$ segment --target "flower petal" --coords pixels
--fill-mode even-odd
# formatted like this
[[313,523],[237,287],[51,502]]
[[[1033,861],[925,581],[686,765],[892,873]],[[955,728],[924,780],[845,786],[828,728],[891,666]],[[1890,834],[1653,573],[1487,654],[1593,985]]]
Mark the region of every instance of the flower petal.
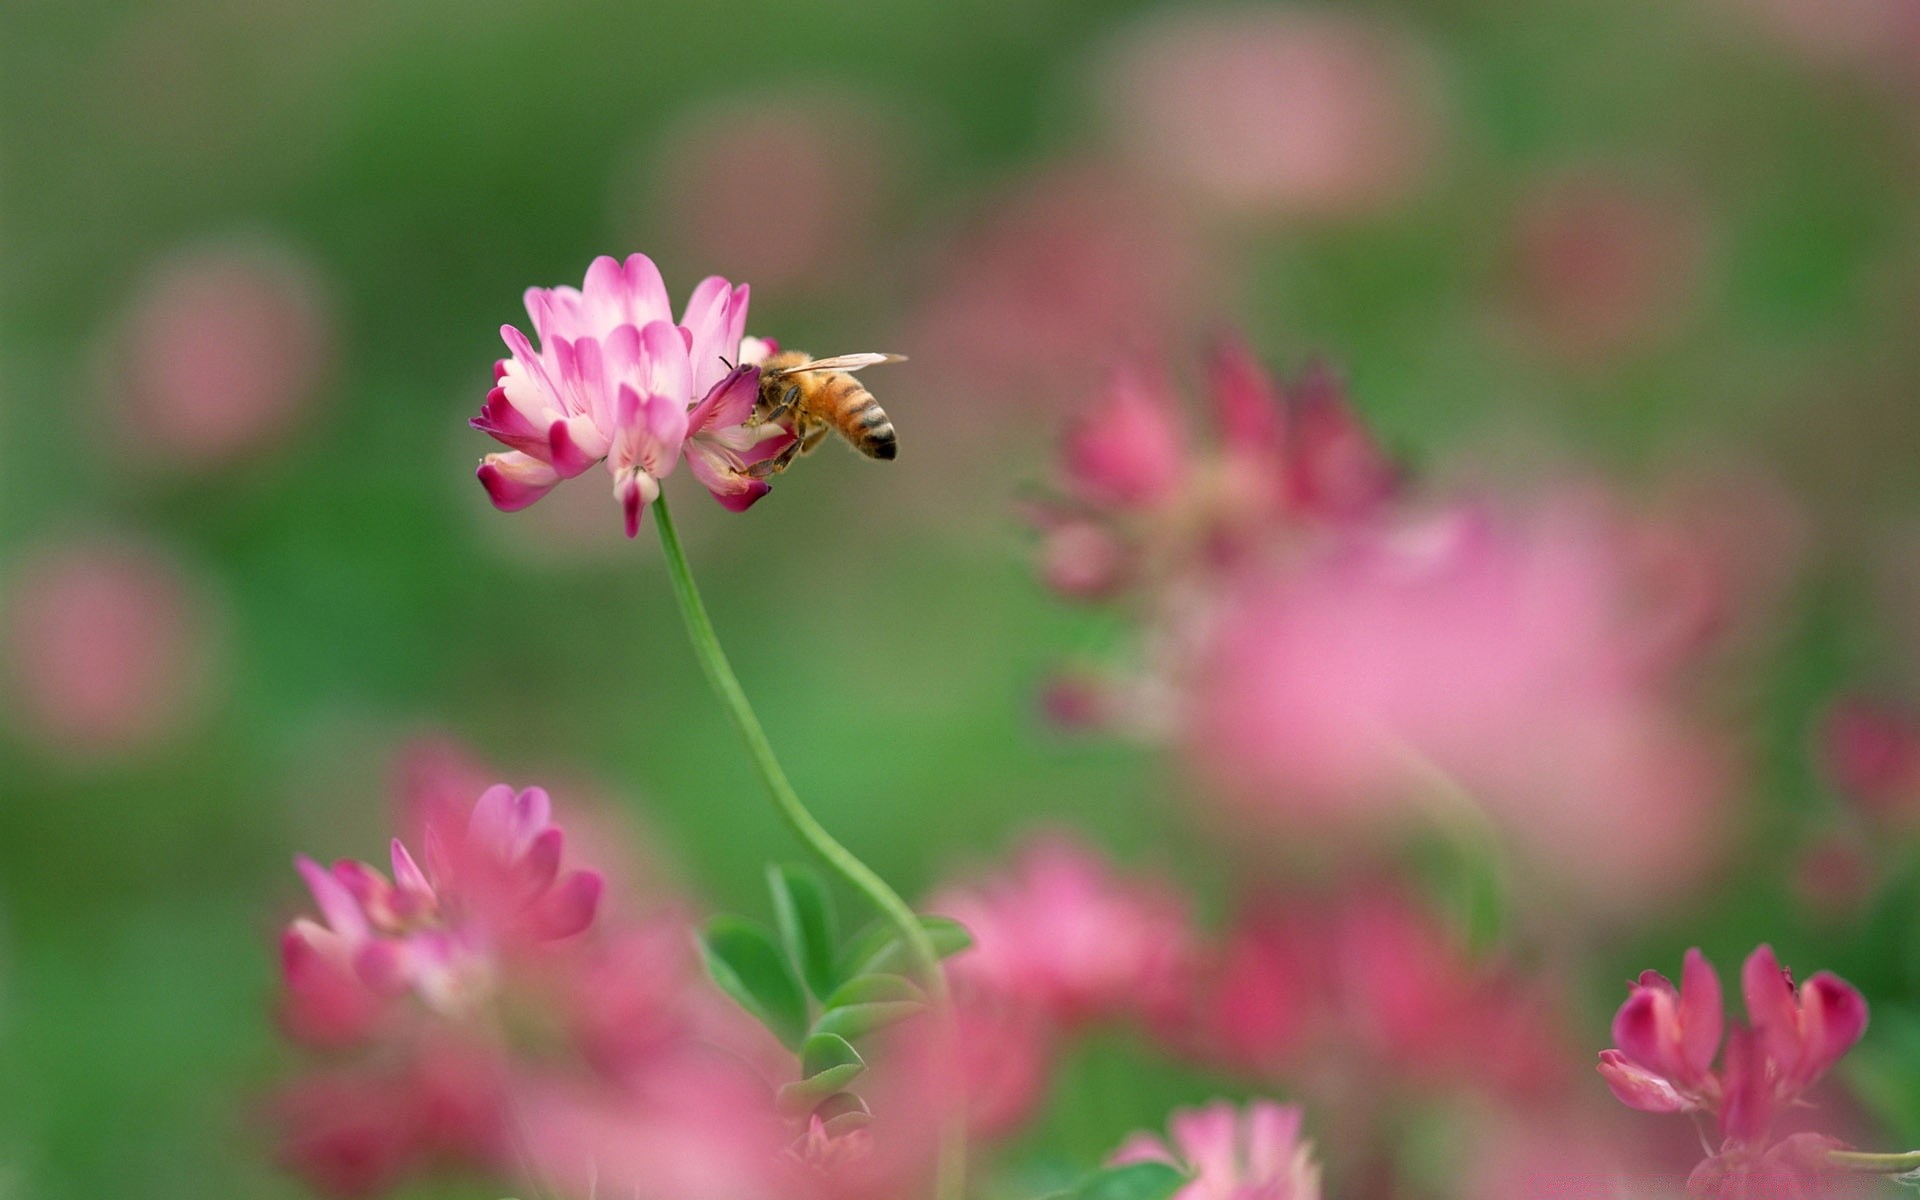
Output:
[[543,940],[557,940],[572,936],[587,928],[595,916],[604,886],[603,878],[597,871],[583,870],[568,873],[547,893],[529,914],[533,936]]
[[1796,1077],[1802,1085],[1811,1083],[1836,1063],[1863,1035],[1868,1022],[1867,1004],[1860,992],[1830,972],[1818,972],[1800,988],[1804,1053]]
[[486,455],[475,473],[496,508],[506,512],[519,511],[538,501],[560,481],[560,475],[551,466],[523,453],[516,451]]
[[365,914],[347,886],[333,874],[308,857],[301,855],[295,857],[295,864],[323,917],[334,932],[353,942],[369,936],[369,927]]
[[1666,1113],[1682,1111],[1693,1107],[1668,1081],[1634,1064],[1619,1049],[1608,1049],[1600,1053],[1597,1069],[1616,1098],[1629,1107],[1647,1112]]
[[1691,1087],[1698,1087],[1711,1070],[1723,1033],[1723,995],[1717,973],[1698,948],[1691,948],[1685,957],[1679,996],[1678,1015],[1681,1057],[1688,1072],[1679,1082]]
[[751,366],[741,366],[726,374],[708,390],[688,416],[690,434],[744,425],[751,415],[759,390],[759,368]]

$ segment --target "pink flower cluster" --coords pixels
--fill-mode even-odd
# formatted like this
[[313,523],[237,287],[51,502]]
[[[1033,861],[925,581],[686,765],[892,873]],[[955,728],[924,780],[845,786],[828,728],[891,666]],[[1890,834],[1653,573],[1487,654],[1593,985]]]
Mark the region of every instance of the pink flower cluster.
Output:
[[435,1009],[454,1012],[479,1000],[501,959],[529,946],[573,936],[590,925],[601,896],[602,877],[592,870],[560,871],[565,847],[562,831],[551,823],[551,804],[546,791],[495,785],[478,798],[466,828],[450,838],[430,830],[424,871],[399,839],[391,841],[392,881],[369,864],[345,859],[326,869],[302,855],[296,863],[326,923],[324,927],[304,918],[295,921],[282,938],[283,973],[288,985],[289,1019],[303,1029],[332,1029],[354,1025],[353,1014],[374,1012],[381,998],[411,993]]
[[781,450],[791,436],[776,425],[748,425],[756,393],[757,367],[769,344],[743,338],[750,291],[714,275],[697,284],[678,322],[673,321],[662,276],[649,257],[635,253],[623,263],[605,255],[592,262],[582,287],[529,288],[524,300],[540,347],[512,325],[501,330],[512,356],[495,364],[495,385],[471,425],[510,448],[484,458],[477,475],[497,508],[510,512],[530,506],[559,483],[605,461],[631,538],[637,534],[641,513],[683,456],[700,482],[727,508],[741,512],[769,490],[768,484],[747,474],[746,467]]
[[[1395,886],[1367,885],[1328,898],[1264,899],[1251,904],[1205,960],[1179,1033],[1179,1042],[1206,1061],[1265,1080],[1357,1075],[1423,1091],[1470,1090],[1490,1100],[1522,1101],[1552,1094],[1565,1081],[1568,1045],[1555,1024],[1555,996],[1495,956],[1474,956],[1438,921]],[[1502,1034],[1491,1042],[1483,1033],[1496,1027]]]
[[1601,491],[1563,487],[1522,509],[1471,496],[1420,507],[1328,372],[1317,370],[1279,387],[1241,346],[1226,343],[1212,357],[1210,394],[1218,440],[1206,446],[1187,435],[1171,388],[1150,370],[1124,368],[1065,434],[1054,494],[1035,507],[1043,577],[1068,599],[1116,602],[1138,626],[1130,663],[1054,692],[1054,711],[1077,721],[1103,721],[1178,747],[1234,837],[1264,825],[1290,836],[1308,828],[1338,843],[1374,844],[1439,819],[1491,825],[1524,862],[1548,865],[1553,888],[1617,907],[1645,902],[1694,878],[1710,862],[1730,770],[1722,746],[1691,719],[1681,685],[1720,622],[1723,594],[1712,546],[1686,528],[1625,512]]
[[1740,976],[1749,1024],[1726,1029],[1719,976],[1697,948],[1687,953],[1679,987],[1655,971],[1644,972],[1615,1016],[1612,1032],[1618,1047],[1600,1053],[1599,1071],[1617,1097],[1632,1108],[1659,1113],[1690,1112],[1712,1117],[1720,1139],[1718,1149],[1696,1170],[1689,1186],[1691,1194],[1719,1197],[1815,1194],[1825,1151],[1841,1143],[1813,1132],[1780,1136],[1778,1122],[1863,1035],[1869,1014],[1861,993],[1831,973],[1819,972],[1797,987],[1768,946],[1761,945],[1747,958]]
[[1156,1161],[1170,1163],[1192,1174],[1191,1182],[1174,1194],[1173,1200],[1321,1200],[1320,1175],[1310,1144],[1301,1140],[1302,1109],[1266,1100],[1253,1100],[1241,1112],[1225,1100],[1174,1112],[1168,1120],[1169,1140],[1144,1132],[1133,1134],[1113,1157],[1116,1164]]
[[1098,1024],[1132,1020],[1156,1023],[1179,1007],[1195,953],[1194,935],[1184,901],[1163,883],[1123,878],[1096,852],[1064,834],[1052,832],[1029,841],[1003,872],[942,888],[925,907],[963,923],[975,942],[949,965],[962,1028],[977,1034],[964,1040],[980,1050],[961,1065],[976,1132],[1005,1132],[1029,1115],[1042,1096],[1053,1045],[1060,1036]]
[[1202,449],[1185,430],[1168,382],[1151,368],[1131,363],[1115,369],[1097,403],[1070,423],[1062,445],[1058,492],[1032,510],[1042,536],[1041,573],[1057,590],[1071,597],[1092,600],[1217,574],[1271,550],[1276,530],[1298,535],[1317,527],[1353,521],[1375,511],[1397,492],[1398,472],[1357,418],[1336,378],[1317,366],[1284,389],[1271,380],[1243,344],[1224,339],[1213,352],[1209,379],[1217,444]]
[[455,798],[472,769],[459,757],[415,755],[406,796],[421,858],[394,840],[391,877],[366,863],[297,861],[322,919],[297,918],[282,937],[281,1025],[290,1038],[322,1056],[314,1068],[276,1097],[271,1109],[287,1165],[333,1195],[376,1194],[419,1172],[458,1167],[586,1196],[598,1185],[752,1200],[792,1193],[784,1149],[791,1135],[772,1108],[771,1088],[743,1063],[766,1063],[773,1047],[697,973],[688,920],[677,908],[601,921],[603,872],[576,864],[544,790],[490,786],[471,804]]

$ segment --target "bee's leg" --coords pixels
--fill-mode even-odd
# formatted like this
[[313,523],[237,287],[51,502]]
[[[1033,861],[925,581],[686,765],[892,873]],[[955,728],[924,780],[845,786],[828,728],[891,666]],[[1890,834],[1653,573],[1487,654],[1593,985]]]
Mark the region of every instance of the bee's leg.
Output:
[[796,439],[774,456],[748,465],[745,469],[745,474],[751,478],[763,480],[785,471],[801,451],[802,443]]
[[799,454],[811,453],[827,435],[830,427],[822,426],[811,431],[795,443]]
[[790,385],[777,401],[769,405],[763,400],[757,402],[750,421],[753,426],[771,423],[783,423],[791,416],[800,397],[800,389],[798,384]]

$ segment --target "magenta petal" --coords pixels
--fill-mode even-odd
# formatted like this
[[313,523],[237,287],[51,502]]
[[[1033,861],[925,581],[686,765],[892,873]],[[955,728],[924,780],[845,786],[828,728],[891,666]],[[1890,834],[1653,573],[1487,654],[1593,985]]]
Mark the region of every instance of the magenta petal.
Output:
[[688,415],[689,433],[696,433],[710,429],[721,429],[744,424],[751,415],[757,397],[760,371],[756,366],[741,366],[728,373],[710,389]]
[[480,414],[469,421],[469,426],[494,438],[510,448],[538,457],[544,457],[547,452],[547,440],[528,418],[508,400],[504,387],[496,386],[488,392]]
[[519,852],[541,831],[551,824],[551,801],[548,791],[539,787],[529,787],[520,791],[515,797],[511,813],[511,830],[514,848]]
[[555,420],[549,428],[548,435],[552,465],[563,478],[569,478],[579,475],[593,465],[596,459],[584,451],[575,440],[566,420]]
[[1687,1073],[1682,1082],[1689,1086],[1697,1086],[1710,1071],[1723,1034],[1723,995],[1717,973],[1698,948],[1688,950],[1685,959],[1679,996],[1678,1016],[1681,1054]]
[[638,535],[641,515],[646,505],[659,495],[659,482],[637,467],[622,472],[616,479],[615,494],[623,510],[625,533],[630,540]]
[[333,874],[308,857],[302,855],[295,858],[296,868],[306,883],[323,917],[334,932],[352,940],[368,937],[369,929],[364,912],[348,888]]
[[513,353],[513,357],[526,368],[531,378],[558,406],[561,394],[555,382],[546,371],[544,361],[523,333],[511,325],[504,325],[501,329],[502,338]]
[[470,843],[485,850],[497,860],[504,861],[509,858],[513,842],[513,811],[516,801],[516,792],[508,784],[496,784],[486,789],[475,803],[468,822],[467,837]]
[[1719,1121],[1723,1136],[1744,1141],[1758,1141],[1766,1137],[1776,1117],[1779,1098],[1759,1031],[1737,1027],[1727,1038],[1722,1078],[1722,1098]]
[[433,889],[428,880],[404,845],[397,837],[390,841],[390,855],[395,885],[404,890],[430,894]]
[[1860,992],[1830,972],[1818,972],[1801,988],[1802,1022],[1805,1052],[1796,1076],[1801,1084],[1811,1083],[1837,1062],[1863,1035],[1868,1022],[1868,1007]]
[[655,321],[641,328],[640,335],[639,362],[641,390],[649,394],[663,395],[675,399],[684,410],[692,401],[693,371],[689,359],[689,351],[678,330],[664,321]]
[[1633,1064],[1619,1049],[1601,1051],[1597,1069],[1616,1098],[1629,1107],[1648,1112],[1665,1113],[1683,1111],[1689,1107],[1688,1103],[1669,1082]]
[[771,485],[764,480],[750,479],[743,479],[737,489],[725,491],[711,491],[710,493],[721,506],[731,512],[738,513],[744,512],[771,491]]
[[1230,450],[1267,456],[1281,450],[1285,436],[1278,388],[1243,339],[1229,335],[1216,343],[1210,366],[1211,381],[1221,439]]
[[635,253],[626,258],[624,266],[624,281],[629,307],[629,320],[636,325],[655,320],[671,320],[670,302],[662,276],[655,263],[645,254]]
[[550,466],[519,452],[490,455],[483,459],[476,471],[476,475],[496,509],[505,512],[519,511],[538,501],[560,481],[558,473]]
[[1657,989],[1641,987],[1634,990],[1615,1015],[1612,1030],[1615,1043],[1630,1061],[1653,1074],[1670,1080],[1685,1068],[1677,1056],[1678,1042],[1677,1016],[1674,998]]
[[564,835],[558,827],[549,826],[538,833],[531,841],[516,867],[517,882],[522,896],[530,900],[547,891],[558,875],[563,853]]
[[1797,1068],[1803,1055],[1800,1015],[1790,976],[1780,965],[1769,944],[1762,944],[1747,958],[1742,971],[1743,996],[1750,1024],[1758,1037],[1761,1049],[1783,1073],[1792,1074]]
[[532,934],[540,940],[557,940],[575,935],[588,927],[595,916],[604,886],[603,878],[597,871],[584,870],[570,872],[558,881],[529,913]]
[[408,982],[407,958],[400,944],[384,940],[373,940],[361,947],[354,957],[354,969],[359,978],[368,988],[382,995],[393,996],[406,990]]

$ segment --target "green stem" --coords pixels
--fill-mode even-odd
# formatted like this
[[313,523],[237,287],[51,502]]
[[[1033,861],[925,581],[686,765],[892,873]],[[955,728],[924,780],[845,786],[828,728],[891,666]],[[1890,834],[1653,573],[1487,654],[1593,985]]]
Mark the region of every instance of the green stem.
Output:
[[[865,898],[895,926],[929,998],[952,1064],[955,1050],[951,999],[938,954],[911,907],[874,871],[834,838],[803,804],[787,778],[756,715],[721,646],[694,581],[670,515],[664,493],[653,502],[658,531],[678,604],[693,648],[708,679],[745,743],[750,757],[778,811],[791,829],[825,864]],[[942,1133],[935,1194],[942,1200],[955,1200],[963,1194],[965,1139],[963,1106],[957,1095],[947,1107],[952,1115]]]
[[1838,1168],[1858,1172],[1886,1175],[1903,1176],[1920,1171],[1920,1151],[1897,1153],[1875,1153],[1835,1150],[1828,1152],[1829,1163]]

